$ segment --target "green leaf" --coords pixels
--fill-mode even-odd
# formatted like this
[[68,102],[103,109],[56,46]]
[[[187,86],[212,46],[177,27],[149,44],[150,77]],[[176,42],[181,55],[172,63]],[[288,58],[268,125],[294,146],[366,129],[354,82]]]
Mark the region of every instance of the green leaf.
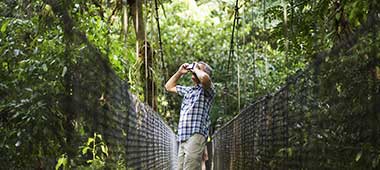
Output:
[[67,71],[67,67],[65,66],[64,66],[61,76],[64,77]]
[[10,118],[12,119],[17,118],[20,114],[21,113],[17,112]]
[[48,70],[47,65],[45,64],[44,65],[43,63],[42,68],[46,73]]
[[9,24],[10,20],[8,20],[4,22],[1,28],[1,32],[4,33],[6,31],[7,27]]
[[87,152],[90,148],[91,147],[85,146],[82,150],[82,154],[86,154]]
[[94,142],[94,138],[88,138],[87,145],[88,146],[92,143]]
[[63,167],[65,167],[67,163],[67,156],[64,154],[62,154],[60,158],[59,158],[57,163],[55,167],[56,170],[58,170],[63,164]]
[[355,160],[357,163],[359,161],[362,155],[362,151],[361,151],[356,155]]
[[372,161],[372,167],[375,168],[378,166],[380,158],[380,154],[376,157],[378,158],[374,158]]
[[336,20],[340,20],[341,14],[342,13],[337,13],[335,16]]
[[288,148],[288,155],[291,157],[293,155],[293,151],[292,148]]
[[101,145],[101,149],[103,153],[107,156],[108,156],[108,150],[107,146],[103,145]]

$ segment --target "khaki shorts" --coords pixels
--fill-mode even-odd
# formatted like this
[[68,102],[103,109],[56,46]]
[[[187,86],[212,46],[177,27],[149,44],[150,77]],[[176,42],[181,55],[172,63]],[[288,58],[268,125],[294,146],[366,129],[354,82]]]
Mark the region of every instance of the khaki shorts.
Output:
[[191,136],[187,141],[183,142],[180,143],[178,157],[179,155],[178,164],[178,170],[199,170],[201,169],[201,165],[203,153],[206,144],[206,140],[204,136],[200,134],[196,133]]

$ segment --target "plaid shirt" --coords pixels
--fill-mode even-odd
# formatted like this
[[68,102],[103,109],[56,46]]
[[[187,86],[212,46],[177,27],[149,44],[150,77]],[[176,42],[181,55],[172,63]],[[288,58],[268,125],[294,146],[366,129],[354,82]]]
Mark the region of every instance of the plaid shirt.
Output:
[[210,123],[209,114],[210,110],[215,94],[215,90],[213,86],[209,89],[206,90],[200,85],[189,87],[177,85],[176,88],[177,93],[181,96],[183,96],[183,99],[181,107],[179,123],[178,128],[178,139],[180,142],[185,141],[192,135],[195,133],[200,133],[207,138],[208,134],[208,130]]

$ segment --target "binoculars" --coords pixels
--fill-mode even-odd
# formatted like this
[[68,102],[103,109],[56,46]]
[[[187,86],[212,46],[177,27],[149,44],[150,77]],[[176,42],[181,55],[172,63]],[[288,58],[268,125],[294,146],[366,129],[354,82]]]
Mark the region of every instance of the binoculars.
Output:
[[188,70],[194,69],[194,68],[196,64],[197,63],[191,63],[193,64],[189,64],[186,68]]

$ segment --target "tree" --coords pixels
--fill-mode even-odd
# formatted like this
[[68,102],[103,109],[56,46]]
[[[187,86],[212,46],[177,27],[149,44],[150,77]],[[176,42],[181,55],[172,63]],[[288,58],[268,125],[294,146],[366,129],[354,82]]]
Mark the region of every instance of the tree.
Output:
[[[130,16],[133,20],[134,28],[136,36],[136,53],[138,57],[138,61],[142,63],[140,69],[140,73],[141,81],[145,84],[143,89],[144,93],[144,101],[155,110],[157,110],[157,103],[156,86],[153,77],[153,71],[154,51],[148,40],[145,25],[145,21],[143,15],[143,1],[139,0],[128,0],[128,5],[130,9]],[[145,8],[149,8],[146,5]],[[146,15],[147,18],[147,14]]]

